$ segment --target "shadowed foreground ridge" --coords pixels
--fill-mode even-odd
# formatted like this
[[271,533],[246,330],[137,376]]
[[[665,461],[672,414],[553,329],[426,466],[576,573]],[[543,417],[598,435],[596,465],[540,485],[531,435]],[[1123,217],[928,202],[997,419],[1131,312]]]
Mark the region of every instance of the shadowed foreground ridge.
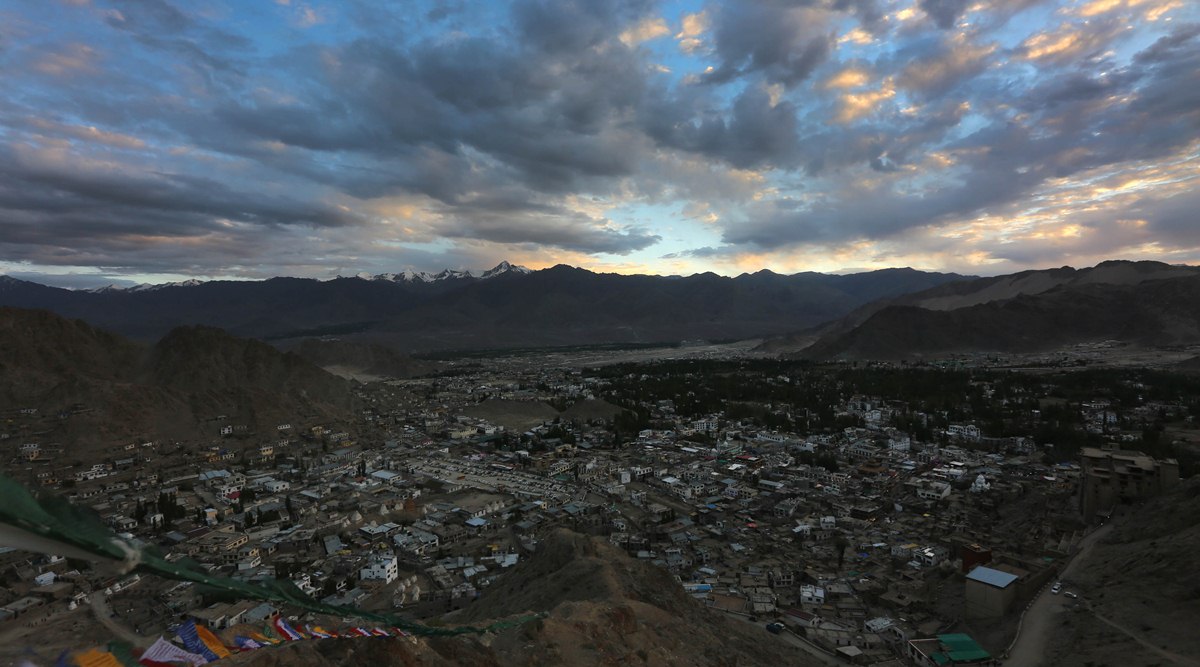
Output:
[[0,307],[0,407],[36,408],[45,414],[74,413],[73,419],[56,421],[55,430],[44,435],[85,448],[109,438],[161,437],[181,439],[216,435],[215,416],[226,415],[228,422],[245,425],[248,430],[273,431],[274,425],[301,417],[314,420],[343,418],[352,413],[354,401],[350,383],[321,369],[295,354],[281,352],[260,341],[238,338],[220,330],[201,326],[177,327],[153,345],[142,345],[79,320],[69,320],[46,311]]
[[784,645],[760,628],[725,618],[689,598],[674,579],[664,571],[635,560],[601,540],[560,529],[548,536],[531,558],[484,592],[479,602],[447,619],[447,624],[476,623],[534,611],[547,611],[548,618],[481,638],[472,637],[405,640],[312,641],[247,654],[237,660],[256,667],[302,665],[325,667],[360,665],[500,666],[505,665],[631,665],[728,666],[816,664],[802,653]]

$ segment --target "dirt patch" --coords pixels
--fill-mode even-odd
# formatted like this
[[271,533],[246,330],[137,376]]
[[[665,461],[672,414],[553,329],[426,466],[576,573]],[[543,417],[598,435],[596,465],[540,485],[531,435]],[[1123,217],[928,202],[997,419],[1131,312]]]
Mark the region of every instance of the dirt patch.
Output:
[[523,432],[546,421],[551,421],[560,415],[552,406],[540,401],[523,401],[504,399],[489,399],[469,407],[463,411],[467,416],[485,420],[491,423],[502,426],[509,431]]

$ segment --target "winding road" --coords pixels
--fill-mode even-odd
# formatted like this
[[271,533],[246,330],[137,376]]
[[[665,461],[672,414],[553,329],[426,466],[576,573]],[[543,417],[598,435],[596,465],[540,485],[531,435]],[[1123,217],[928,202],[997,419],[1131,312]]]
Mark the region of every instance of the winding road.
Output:
[[[1036,667],[1043,664],[1047,649],[1053,617],[1066,609],[1065,596],[1050,594],[1048,584],[1041,591],[1026,611],[1021,621],[1016,639],[1007,654],[1004,664],[1023,667]],[[1113,524],[1108,524],[1084,537],[1080,542],[1080,547],[1062,572],[1058,575],[1060,579],[1068,577],[1078,563],[1086,559],[1097,542],[1111,531]]]
[[[1037,667],[1044,664],[1054,617],[1066,609],[1069,598],[1063,595],[1050,594],[1048,584],[1039,594],[1023,616],[1016,639],[1010,648],[1003,664],[1018,667]],[[1098,614],[1089,602],[1081,597],[1078,602],[1098,620],[1127,636],[1149,651],[1174,664],[1190,667],[1200,667],[1200,660],[1171,652],[1156,646],[1132,631]],[[1059,575],[1059,579],[1068,579],[1077,564],[1087,559],[1096,543],[1111,531],[1113,524],[1109,523],[1085,537],[1080,543],[1080,548]]]

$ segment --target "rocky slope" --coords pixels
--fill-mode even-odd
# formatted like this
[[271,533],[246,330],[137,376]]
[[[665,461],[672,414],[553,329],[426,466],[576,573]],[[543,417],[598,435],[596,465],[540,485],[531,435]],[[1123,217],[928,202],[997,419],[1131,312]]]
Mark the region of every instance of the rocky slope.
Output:
[[1118,518],[1111,534],[1098,544],[1067,584],[1078,591],[1086,601],[1077,611],[1065,613],[1059,617],[1047,664],[1083,667],[1090,665],[1153,665],[1182,664],[1153,649],[1200,662],[1200,636],[1196,632],[1196,619],[1200,618],[1200,572],[1196,567],[1196,555],[1200,549],[1200,480],[1192,478],[1170,493],[1129,510]]
[[342,419],[350,414],[353,401],[349,383],[325,372],[296,355],[281,352],[261,342],[236,338],[222,331],[205,327],[179,327],[152,346],[135,343],[77,320],[68,320],[44,311],[0,307],[0,409],[37,408],[42,415],[71,415],[47,424],[54,426],[45,436],[83,444],[144,436],[179,438],[217,435],[213,418],[224,416],[222,423],[244,424],[251,429],[273,429],[274,424],[299,419]]

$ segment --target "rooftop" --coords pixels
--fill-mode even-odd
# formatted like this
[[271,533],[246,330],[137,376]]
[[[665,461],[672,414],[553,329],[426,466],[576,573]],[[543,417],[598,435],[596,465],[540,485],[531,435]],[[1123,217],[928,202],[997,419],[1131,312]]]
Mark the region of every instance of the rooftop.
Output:
[[983,566],[978,566],[969,573],[966,578],[999,588],[1005,588],[1018,579],[1017,575]]

